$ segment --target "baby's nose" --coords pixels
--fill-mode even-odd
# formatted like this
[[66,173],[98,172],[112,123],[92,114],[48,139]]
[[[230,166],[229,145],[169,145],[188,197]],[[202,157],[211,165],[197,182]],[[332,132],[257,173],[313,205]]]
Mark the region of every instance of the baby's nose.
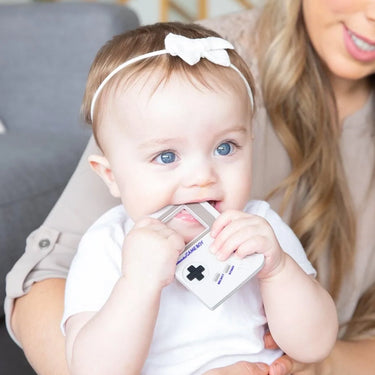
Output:
[[200,163],[191,167],[187,181],[187,185],[192,187],[205,188],[209,187],[214,184],[215,184],[217,179],[215,171],[212,165],[207,163]]

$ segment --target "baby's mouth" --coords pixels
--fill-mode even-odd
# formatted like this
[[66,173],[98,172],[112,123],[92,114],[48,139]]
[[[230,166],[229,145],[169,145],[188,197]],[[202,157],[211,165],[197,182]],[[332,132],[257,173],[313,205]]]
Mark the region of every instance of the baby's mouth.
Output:
[[213,200],[209,200],[208,203],[215,208],[216,208],[218,201]]
[[195,223],[199,221],[189,212],[185,209],[182,209],[181,211],[177,213],[175,217],[186,222],[191,223]]
[[[175,217],[188,223],[195,223],[199,222],[192,214],[190,211],[184,208],[175,215]],[[218,201],[213,200],[209,200],[205,202],[209,203],[212,207],[216,208]],[[192,203],[187,203],[187,205],[190,204]],[[199,203],[201,202],[196,202]]]
[[210,200],[206,202],[208,203],[217,211],[221,213],[222,211],[222,205],[223,201],[215,200]]

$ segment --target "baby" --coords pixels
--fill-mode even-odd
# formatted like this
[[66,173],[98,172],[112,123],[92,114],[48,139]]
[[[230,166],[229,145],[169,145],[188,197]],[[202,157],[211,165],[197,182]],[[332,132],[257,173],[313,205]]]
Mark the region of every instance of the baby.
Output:
[[[83,107],[87,122],[92,124],[96,141],[104,154],[90,156],[89,161],[93,169],[104,181],[112,195],[121,199],[122,205],[111,209],[95,222],[82,239],[68,277],[62,327],[66,334],[67,359],[72,374],[125,374],[182,375],[203,374],[210,369],[231,364],[240,360],[271,363],[284,352],[301,362],[315,362],[328,355],[336,339],[337,321],[334,303],[328,294],[314,279],[315,273],[294,233],[264,201],[250,201],[252,148],[252,115],[255,109],[252,77],[246,65],[230,44],[215,33],[195,24],[164,23],[142,27],[116,37],[100,49],[89,73]],[[152,215],[169,205],[187,204],[207,201],[220,213],[211,230],[213,241],[210,249],[222,262],[234,253],[241,258],[257,253],[264,254],[265,263],[261,271],[216,309],[212,311],[174,278],[177,259],[187,243],[198,234],[199,224],[185,211],[166,225]],[[267,325],[281,350],[264,349],[263,337]]]

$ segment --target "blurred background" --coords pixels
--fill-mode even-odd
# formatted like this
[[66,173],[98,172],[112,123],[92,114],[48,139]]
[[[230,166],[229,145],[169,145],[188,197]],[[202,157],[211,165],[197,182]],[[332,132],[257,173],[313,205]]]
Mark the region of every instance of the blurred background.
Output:
[[4,3],[24,3],[36,1],[43,2],[55,1],[64,2],[70,1],[79,2],[108,2],[124,4],[135,10],[140,20],[141,24],[147,24],[162,21],[188,21],[215,16],[227,13],[234,12],[262,4],[263,0],[95,0],[8,0],[0,0],[0,4]]

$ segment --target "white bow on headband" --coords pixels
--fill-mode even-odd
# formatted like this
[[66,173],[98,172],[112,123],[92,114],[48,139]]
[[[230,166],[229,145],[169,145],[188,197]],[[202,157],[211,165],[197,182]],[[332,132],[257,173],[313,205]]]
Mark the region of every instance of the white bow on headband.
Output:
[[196,39],[192,39],[179,35],[169,33],[165,39],[165,48],[168,53],[173,56],[178,56],[190,65],[193,65],[199,62],[201,58],[205,58],[214,63],[223,66],[230,66],[230,59],[226,49],[234,49],[233,45],[226,40],[216,37],[211,37]]
[[237,72],[244,82],[250,99],[252,108],[254,107],[254,101],[252,91],[247,80],[240,70],[236,66],[232,64],[226,49],[234,49],[233,45],[225,39],[214,37],[192,39],[179,35],[169,33],[165,39],[165,49],[150,52],[133,58],[121,64],[108,75],[102,82],[94,94],[93,97],[90,110],[91,122],[93,122],[95,103],[100,93],[109,80],[122,69],[136,62],[143,60],[147,58],[165,54],[169,54],[173,56],[177,56],[190,65],[193,65],[199,62],[201,58],[205,58],[215,64],[231,68]]

